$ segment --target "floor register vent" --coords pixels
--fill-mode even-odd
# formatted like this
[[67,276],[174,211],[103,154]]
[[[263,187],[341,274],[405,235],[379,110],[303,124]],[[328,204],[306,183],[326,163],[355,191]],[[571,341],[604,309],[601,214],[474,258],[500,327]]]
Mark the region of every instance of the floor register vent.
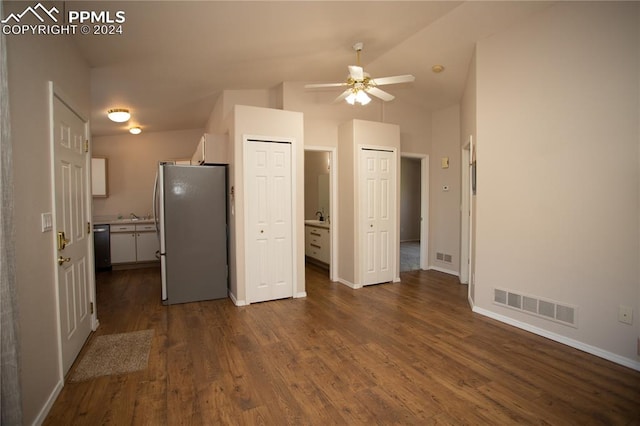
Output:
[[577,328],[577,318],[578,308],[575,306],[559,302],[539,298],[528,295],[519,294],[509,290],[494,288],[494,303],[499,305],[517,310],[550,320]]

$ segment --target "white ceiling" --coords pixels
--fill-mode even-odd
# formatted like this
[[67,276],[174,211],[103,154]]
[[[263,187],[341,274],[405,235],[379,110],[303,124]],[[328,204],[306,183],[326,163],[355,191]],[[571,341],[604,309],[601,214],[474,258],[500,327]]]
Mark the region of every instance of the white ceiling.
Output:
[[[125,11],[124,35],[88,36],[77,34],[73,39],[91,67],[92,135],[121,134],[130,124],[139,124],[148,132],[204,127],[219,94],[224,89],[266,89],[285,81],[338,82],[346,79],[347,65],[355,63],[354,42],[363,41],[362,63],[368,73],[375,77],[402,74],[414,74],[416,82],[385,88],[399,99],[431,109],[452,105],[459,101],[476,41],[517,23],[552,4],[539,1],[466,2],[452,1],[281,1],[102,1],[98,2],[67,2],[64,6],[71,10]],[[133,118],[127,126],[106,120],[106,109],[124,106],[132,111]],[[430,71],[433,64],[443,64],[447,70],[438,76]]]

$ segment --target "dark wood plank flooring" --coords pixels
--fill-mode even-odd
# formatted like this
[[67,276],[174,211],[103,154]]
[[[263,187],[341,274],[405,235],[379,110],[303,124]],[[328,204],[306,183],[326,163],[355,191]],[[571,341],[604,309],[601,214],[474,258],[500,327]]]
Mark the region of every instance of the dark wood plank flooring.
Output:
[[466,299],[466,286],[459,285],[453,277],[435,271],[415,271],[401,274],[402,283],[371,286],[356,291],[328,280],[326,271],[307,266],[307,298],[267,302],[238,308],[228,299],[164,307],[159,303],[160,281],[158,269],[144,269],[98,273],[97,280],[98,312],[101,326],[93,336],[148,329],[155,329],[148,368],[143,371],[66,384],[45,421],[46,425],[119,425],[318,424],[538,424],[615,425],[640,424],[640,373],[470,312]]

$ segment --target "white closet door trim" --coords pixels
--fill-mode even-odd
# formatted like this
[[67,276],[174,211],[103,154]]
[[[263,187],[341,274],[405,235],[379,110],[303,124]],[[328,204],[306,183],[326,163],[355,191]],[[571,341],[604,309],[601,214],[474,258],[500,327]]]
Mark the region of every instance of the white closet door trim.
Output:
[[[243,135],[243,178],[245,186],[249,183],[249,172],[247,160],[247,145],[255,142],[281,144],[287,144],[291,146],[290,157],[290,182],[291,194],[290,213],[291,221],[290,225],[291,245],[291,293],[289,297],[296,295],[297,259],[296,249],[298,237],[296,229],[297,218],[294,199],[297,192],[297,188],[295,176],[296,167],[295,139],[291,138],[257,135]],[[252,274],[252,268],[255,264],[248,256],[250,244],[252,243],[251,225],[249,221],[249,210],[250,188],[245,187],[243,200],[244,202],[244,223],[245,263],[244,267],[245,273],[245,297],[247,304],[260,301],[255,299],[255,295],[249,285]]]

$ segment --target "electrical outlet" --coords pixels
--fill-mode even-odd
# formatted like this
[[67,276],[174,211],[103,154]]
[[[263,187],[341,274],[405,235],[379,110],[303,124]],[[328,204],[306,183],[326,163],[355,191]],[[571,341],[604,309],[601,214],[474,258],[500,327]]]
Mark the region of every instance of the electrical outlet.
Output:
[[633,320],[633,310],[631,307],[620,305],[619,308],[619,316],[618,318],[619,322],[627,324],[632,324]]

